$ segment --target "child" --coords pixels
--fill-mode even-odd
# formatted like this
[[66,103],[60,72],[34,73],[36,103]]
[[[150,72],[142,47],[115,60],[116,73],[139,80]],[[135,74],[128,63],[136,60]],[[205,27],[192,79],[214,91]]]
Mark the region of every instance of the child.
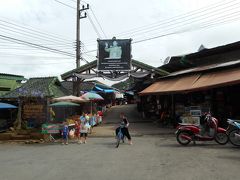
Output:
[[98,124],[101,124],[102,123],[103,115],[102,111],[98,111],[97,113],[98,119]]
[[83,143],[81,142],[86,143],[87,136],[88,132],[87,122],[86,121],[83,123],[81,123],[80,130],[80,143]]
[[66,122],[62,123],[65,125],[63,125],[62,134],[62,144],[68,145],[68,137],[69,131],[68,126]]
[[92,132],[93,128],[96,124],[96,114],[93,114],[90,118],[89,122],[90,126],[90,135]]
[[80,122],[79,121],[75,121],[75,137],[77,138],[77,142],[80,143]]

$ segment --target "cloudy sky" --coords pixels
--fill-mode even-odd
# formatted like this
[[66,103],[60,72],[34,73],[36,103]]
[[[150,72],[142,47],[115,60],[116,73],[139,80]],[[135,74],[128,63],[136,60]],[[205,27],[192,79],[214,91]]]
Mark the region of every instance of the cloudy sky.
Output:
[[[201,44],[208,48],[235,42],[240,40],[239,32],[240,24],[240,0],[150,0],[146,1],[140,0],[82,0],[81,4],[89,3],[91,8],[88,12],[88,18],[81,20],[81,39],[84,44],[83,57],[89,61],[93,61],[96,55],[96,51],[89,53],[84,53],[96,49],[96,38],[106,39],[115,36],[118,38],[133,38],[132,51],[133,58],[140,61],[156,67],[161,65],[166,57],[171,56],[185,54],[197,51]],[[0,0],[0,73],[6,73],[23,75],[26,77],[58,76],[63,73],[76,67],[74,58],[75,52],[74,47],[76,23],[76,0]],[[81,65],[86,64],[81,61]]]

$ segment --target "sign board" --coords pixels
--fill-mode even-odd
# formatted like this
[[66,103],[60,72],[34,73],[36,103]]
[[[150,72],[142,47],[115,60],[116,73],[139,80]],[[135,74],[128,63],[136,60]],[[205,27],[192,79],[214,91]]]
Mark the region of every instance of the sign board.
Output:
[[36,118],[45,118],[45,112],[44,105],[42,104],[35,104],[31,103],[33,104],[24,104],[23,107],[23,119]]
[[62,128],[62,125],[60,124],[42,124],[42,134],[58,134]]
[[27,122],[27,126],[30,128],[36,127],[40,127],[42,123],[46,122],[47,116],[46,102],[29,101],[25,101],[24,103],[23,101],[22,112],[22,120]]
[[100,71],[127,71],[131,70],[131,39],[118,39],[112,38],[114,39],[102,40],[98,40],[98,64],[97,69]]

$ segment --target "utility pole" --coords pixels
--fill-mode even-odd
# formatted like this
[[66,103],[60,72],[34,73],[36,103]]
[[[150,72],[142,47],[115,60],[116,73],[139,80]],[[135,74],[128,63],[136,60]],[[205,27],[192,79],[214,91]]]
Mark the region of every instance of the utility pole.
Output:
[[[79,68],[80,66],[81,55],[81,51],[80,34],[80,19],[86,18],[87,16],[86,10],[90,9],[89,8],[89,4],[87,4],[86,8],[83,4],[81,10],[80,7],[80,0],[77,0],[77,10],[76,27],[76,68]],[[82,13],[84,13],[83,15],[82,17]]]
[[[79,68],[80,66],[80,62],[82,57],[81,56],[81,49],[80,32],[80,19],[86,18],[87,16],[86,10],[90,9],[89,8],[89,4],[87,4],[87,6],[82,5],[82,7],[80,10],[80,0],[77,0],[77,10],[76,27],[76,68]],[[80,96],[80,84],[84,80],[77,77],[75,77],[75,79],[73,81],[73,94],[77,96]],[[83,12],[83,16],[82,14]]]

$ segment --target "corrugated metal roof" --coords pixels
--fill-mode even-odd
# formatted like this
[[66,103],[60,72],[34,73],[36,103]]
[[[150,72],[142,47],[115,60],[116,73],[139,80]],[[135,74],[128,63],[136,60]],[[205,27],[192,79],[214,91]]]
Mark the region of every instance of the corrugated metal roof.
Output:
[[239,60],[226,62],[224,63],[220,63],[209,65],[193,68],[180,71],[175,72],[170,74],[170,75],[163,77],[164,78],[175,76],[178,76],[179,75],[191,73],[204,71],[220,68],[228,67],[233,66],[240,64],[240,58]]
[[23,77],[25,76],[10,74],[0,73],[0,79],[4,79],[15,80],[25,80],[27,79]]
[[9,98],[28,97],[58,97],[66,95],[69,95],[69,92],[62,86],[61,85],[57,77],[44,77],[42,78],[31,78],[25,83],[20,87],[4,95],[2,98]]

